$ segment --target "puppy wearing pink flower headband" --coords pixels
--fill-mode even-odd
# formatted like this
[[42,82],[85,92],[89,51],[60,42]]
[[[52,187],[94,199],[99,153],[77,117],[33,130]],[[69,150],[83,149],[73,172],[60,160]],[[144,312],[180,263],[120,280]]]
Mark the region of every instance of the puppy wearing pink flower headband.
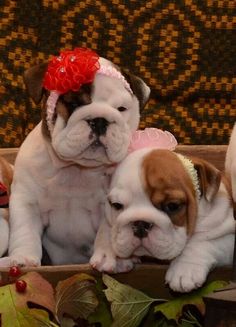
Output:
[[235,222],[233,212],[233,202],[229,180],[212,165],[202,159],[185,157],[173,151],[176,144],[174,137],[169,133],[154,129],[148,129],[134,133],[129,150],[130,154],[118,165],[112,179],[106,206],[106,218],[100,226],[95,243],[95,251],[90,261],[92,266],[100,271],[113,272],[126,272],[131,270],[140,257],[146,256],[171,261],[164,280],[174,291],[187,292],[199,287],[204,283],[210,270],[216,266],[232,264],[234,244]]
[[0,265],[12,265],[37,266],[41,264],[42,254],[42,244],[53,264],[68,264],[88,262],[93,252],[94,239],[101,220],[104,215],[104,208],[106,195],[111,173],[115,165],[126,156],[130,141],[132,131],[137,130],[141,111],[148,99],[150,91],[148,86],[138,77],[124,73],[110,61],[98,56],[94,51],[84,48],[77,48],[72,51],[68,50],[64,51],[58,56],[52,58],[48,63],[30,68],[25,74],[25,82],[32,99],[37,103],[42,103],[42,120],[28,136],[20,148],[15,164],[15,170],[10,205],[10,222],[11,228],[9,246],[9,256],[0,260]]

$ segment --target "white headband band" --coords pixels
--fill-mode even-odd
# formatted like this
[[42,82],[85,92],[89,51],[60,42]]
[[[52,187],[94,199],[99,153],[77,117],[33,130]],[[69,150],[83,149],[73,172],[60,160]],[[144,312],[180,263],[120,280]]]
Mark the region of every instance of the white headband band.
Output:
[[182,155],[178,153],[175,153],[177,156],[181,161],[183,165],[190,177],[192,181],[194,188],[197,200],[199,201],[201,196],[200,186],[197,172],[191,160]]
[[[52,132],[54,126],[53,122],[53,118],[57,101],[60,95],[60,93],[56,91],[51,91],[46,103],[46,120],[49,131]],[[133,96],[133,92],[130,86],[130,85],[124,77],[115,67],[111,66],[100,65],[100,67],[97,72],[97,74],[101,74],[106,76],[115,78],[121,80],[124,85],[124,86]]]

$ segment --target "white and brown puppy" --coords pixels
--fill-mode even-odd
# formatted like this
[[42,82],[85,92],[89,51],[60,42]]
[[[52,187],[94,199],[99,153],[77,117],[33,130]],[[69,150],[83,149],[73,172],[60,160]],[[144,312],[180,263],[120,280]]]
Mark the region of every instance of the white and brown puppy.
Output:
[[[3,264],[40,265],[42,254],[42,242],[53,264],[68,264],[88,262],[93,250],[94,239],[101,219],[104,215],[104,205],[111,172],[115,164],[123,159],[127,152],[131,133],[138,127],[141,108],[145,105],[149,95],[149,87],[139,78],[122,74],[116,66],[104,58],[98,57],[97,68],[93,79],[89,82],[80,81],[81,75],[85,74],[88,66],[87,49],[76,49],[76,51],[68,51],[53,59],[54,72],[59,74],[54,82],[56,88],[59,82],[61,88],[71,82],[81,84],[76,90],[73,85],[64,93],[45,90],[45,75],[50,73],[50,64],[33,67],[26,72],[25,78],[26,84],[31,96],[37,104],[42,100],[43,112],[43,119],[28,136],[20,148],[15,164],[15,169],[10,206],[10,219],[11,227],[9,247],[9,257],[4,259]],[[60,84],[60,79],[67,70],[69,71],[69,79]],[[54,76],[50,76],[49,82],[53,81]],[[80,74],[79,68],[84,71]]]
[[9,234],[9,205],[10,187],[12,182],[13,174],[13,166],[7,161],[2,157],[0,157],[0,236],[0,256],[4,255],[6,252],[8,248]]
[[165,280],[174,291],[187,292],[200,286],[204,283],[209,272],[214,266],[232,264],[235,225],[232,201],[226,180],[216,168],[209,163],[201,159],[184,157],[168,150],[150,149],[141,149],[132,153],[119,165],[112,179],[106,211],[107,220],[102,223],[95,245],[95,252],[91,260],[91,265],[101,271],[108,271],[119,272],[131,269],[133,265],[133,257],[148,256],[171,261]]

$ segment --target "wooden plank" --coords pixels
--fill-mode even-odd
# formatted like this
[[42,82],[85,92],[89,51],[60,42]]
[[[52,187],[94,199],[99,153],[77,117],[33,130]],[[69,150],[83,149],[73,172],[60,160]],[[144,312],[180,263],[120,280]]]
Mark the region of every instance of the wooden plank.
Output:
[[188,156],[194,156],[205,159],[214,165],[220,170],[224,170],[225,154],[226,156],[227,145],[181,145],[177,146],[176,151],[184,155]]
[[[176,151],[183,154],[188,156],[189,155],[199,157],[204,159],[207,160],[213,164],[219,169],[224,169],[224,164],[225,156],[227,148],[227,145],[178,145],[176,149]],[[18,150],[18,148],[3,148],[1,149],[0,150],[0,155],[4,156],[10,163],[14,163],[15,158]]]
[[[123,283],[127,284],[144,292],[150,296],[169,299],[173,294],[165,284],[164,280],[168,265],[154,264],[143,263],[136,266],[131,272],[125,273],[114,274],[113,277],[119,281]],[[58,282],[71,276],[77,273],[86,273],[94,276],[98,278],[102,276],[102,274],[92,269],[89,264],[79,264],[77,265],[49,266],[45,266],[34,268],[30,268],[30,271],[37,271],[45,278],[55,287]],[[225,267],[221,268],[217,268],[210,273],[208,277],[208,281],[217,280],[227,280],[227,281],[231,279],[232,269],[231,267]],[[8,268],[1,268],[0,270],[3,276],[3,280],[7,278],[7,274]],[[26,272],[29,270],[23,267],[21,272]]]

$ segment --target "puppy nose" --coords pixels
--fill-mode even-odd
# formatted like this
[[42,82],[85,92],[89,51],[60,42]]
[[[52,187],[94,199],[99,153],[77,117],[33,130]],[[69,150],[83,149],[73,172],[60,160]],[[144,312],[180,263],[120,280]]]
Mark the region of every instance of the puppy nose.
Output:
[[108,124],[108,121],[106,119],[102,118],[94,118],[96,119],[89,120],[87,121],[90,126],[92,130],[97,136],[104,135],[106,132]]
[[132,223],[132,227],[134,236],[135,236],[141,239],[147,236],[149,231],[150,231],[153,226],[153,224],[145,221],[136,221]]

